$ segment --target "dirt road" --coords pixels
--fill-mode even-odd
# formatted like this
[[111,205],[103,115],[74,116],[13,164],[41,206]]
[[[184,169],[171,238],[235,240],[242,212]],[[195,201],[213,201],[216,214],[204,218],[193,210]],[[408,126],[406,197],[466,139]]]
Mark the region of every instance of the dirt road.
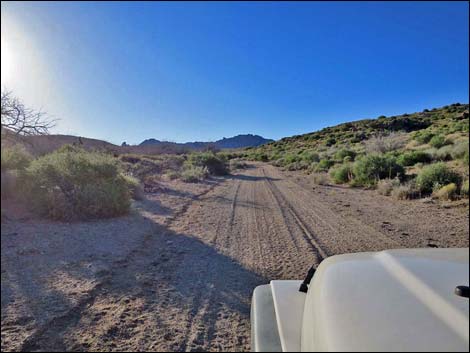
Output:
[[[148,225],[140,241],[119,257],[106,260],[100,270],[94,272],[88,288],[75,299],[64,295],[70,303],[67,308],[42,323],[36,318],[42,310],[33,304],[16,306],[3,300],[4,288],[14,293],[13,258],[4,258],[4,246],[2,240],[2,350],[17,349],[33,351],[46,350],[96,350],[245,351],[250,349],[250,328],[249,317],[251,294],[255,286],[266,283],[271,279],[301,279],[312,264],[317,264],[325,257],[340,253],[405,247],[448,246],[469,246],[468,208],[449,208],[419,201],[396,201],[369,191],[332,186],[314,186],[308,177],[297,174],[288,175],[269,165],[255,163],[249,168],[217,181],[173,210],[168,206],[168,217],[156,217],[151,207],[141,208],[138,217]],[[72,272],[72,280],[84,277],[83,272]],[[29,314],[13,315],[13,307],[17,311],[25,310]],[[23,327],[30,327],[26,334],[18,335]],[[22,322],[21,317],[30,317],[30,321]],[[91,264],[101,260],[92,256]],[[20,337],[16,346],[12,337]]]

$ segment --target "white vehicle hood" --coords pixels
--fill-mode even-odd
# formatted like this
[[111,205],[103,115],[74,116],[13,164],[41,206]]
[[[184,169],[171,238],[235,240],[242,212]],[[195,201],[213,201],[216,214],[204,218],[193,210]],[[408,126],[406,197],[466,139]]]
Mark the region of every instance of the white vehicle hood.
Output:
[[355,254],[335,256],[327,259],[320,265],[311,283],[305,304],[301,337],[301,351],[467,351],[469,350],[469,299],[457,296],[453,291],[457,285],[469,285],[469,249],[414,249]]

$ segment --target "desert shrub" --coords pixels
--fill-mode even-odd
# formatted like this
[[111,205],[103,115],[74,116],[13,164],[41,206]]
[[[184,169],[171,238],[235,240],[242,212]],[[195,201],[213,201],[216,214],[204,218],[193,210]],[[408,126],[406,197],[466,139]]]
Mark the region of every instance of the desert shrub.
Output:
[[130,205],[130,195],[128,182],[120,172],[117,160],[110,156],[100,153],[74,149],[64,148],[34,160],[26,170],[26,175],[25,179],[28,186],[28,196],[34,209],[45,216],[55,219],[65,220],[103,218],[121,215],[128,212]]
[[401,200],[413,199],[418,197],[419,195],[419,190],[417,190],[416,185],[414,181],[410,181],[410,182],[403,184],[401,184],[394,186],[392,191],[391,192],[391,196],[396,199]]
[[284,156],[284,161],[286,165],[289,164],[291,164],[300,161],[301,159],[300,155],[289,153]]
[[467,141],[465,142],[461,142],[454,145],[451,152],[452,159],[465,159],[466,154],[468,157],[469,149],[469,142]]
[[450,200],[454,199],[457,193],[457,186],[455,183],[451,183],[441,187],[437,184],[434,188],[432,196],[439,199],[444,200]]
[[329,169],[334,163],[333,161],[326,159],[322,159],[316,164],[315,168],[315,172],[327,172]]
[[123,177],[126,183],[130,193],[132,199],[136,200],[140,200],[144,199],[144,191],[141,182],[136,178],[132,176],[128,175],[123,175]]
[[267,154],[265,153],[259,152],[257,152],[251,155],[251,159],[255,160],[256,161],[266,162],[269,161],[269,158]]
[[441,162],[439,162],[424,167],[418,174],[416,180],[416,184],[419,191],[423,193],[428,194],[432,192],[436,184],[441,185],[447,185],[453,183],[459,185],[461,177],[457,173]]
[[326,185],[329,183],[329,179],[327,173],[313,173],[312,176],[313,181],[315,184],[322,185]]
[[422,131],[418,131],[415,135],[415,140],[419,142],[421,144],[425,144],[429,142],[434,136],[434,133],[430,132],[432,131],[423,130]]
[[397,178],[393,179],[387,179],[379,180],[377,184],[377,190],[379,194],[387,196],[390,196],[394,188],[398,188],[400,185],[400,180]]
[[24,148],[18,145],[15,145],[11,147],[2,146],[1,151],[1,171],[12,170],[24,170],[31,162],[33,158]]
[[197,166],[188,166],[182,171],[181,176],[181,180],[185,182],[189,182],[193,183],[195,182],[199,182],[205,179],[209,174],[208,168],[204,166],[205,167]]
[[188,163],[193,166],[197,167],[206,168],[210,175],[224,175],[228,174],[228,170],[226,161],[222,158],[214,153],[210,152],[204,152],[202,153],[194,153],[189,155],[188,159]]
[[346,149],[339,149],[335,154],[335,159],[338,161],[344,161],[348,156],[350,161],[354,160],[355,156],[356,156],[356,152]]
[[416,164],[417,163],[428,163],[432,160],[431,156],[427,153],[423,151],[409,151],[411,152],[406,152],[401,155],[397,158],[397,163],[401,164],[403,166],[412,166]]
[[446,140],[445,136],[441,135],[435,135],[430,139],[429,143],[432,147],[439,148],[440,148],[446,145],[447,144],[449,144],[449,141]]
[[336,139],[332,137],[330,137],[325,141],[325,145],[329,147],[330,146],[334,146],[332,145],[336,144]]
[[469,181],[468,179],[463,182],[461,187],[460,194],[464,197],[468,198],[469,196]]
[[337,184],[341,184],[346,183],[352,180],[353,176],[353,172],[352,165],[349,163],[345,164],[342,164],[337,167],[330,170],[330,176],[333,182]]
[[310,164],[310,163],[315,162],[319,162],[320,159],[318,153],[310,151],[305,151],[301,154],[301,158],[303,162],[304,161]]
[[446,145],[434,151],[433,155],[433,159],[437,161],[448,161],[453,159],[452,154],[453,148],[454,147],[450,145]]
[[407,139],[407,135],[403,133],[394,132],[387,135],[383,135],[375,136],[365,141],[365,147],[367,152],[372,153],[384,153],[394,151],[403,147],[406,143]]
[[308,169],[309,165],[307,162],[303,161],[298,161],[288,164],[284,165],[285,169],[291,171],[297,170]]
[[404,174],[403,166],[397,163],[396,158],[392,156],[376,154],[370,154],[358,159],[354,164],[355,183],[358,185],[374,185],[378,180],[386,178],[402,177]]

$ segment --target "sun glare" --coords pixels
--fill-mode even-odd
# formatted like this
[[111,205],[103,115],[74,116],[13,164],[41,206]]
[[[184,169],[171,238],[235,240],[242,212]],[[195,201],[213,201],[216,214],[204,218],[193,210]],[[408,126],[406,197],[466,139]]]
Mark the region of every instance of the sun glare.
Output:
[[11,53],[7,44],[4,38],[2,36],[1,41],[1,82],[3,83],[8,81],[11,70],[12,59],[11,58]]

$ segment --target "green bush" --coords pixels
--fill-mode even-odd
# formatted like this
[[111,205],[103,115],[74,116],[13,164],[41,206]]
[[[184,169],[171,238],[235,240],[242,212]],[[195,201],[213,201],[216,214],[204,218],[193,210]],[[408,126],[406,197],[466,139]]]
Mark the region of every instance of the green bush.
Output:
[[2,146],[1,151],[1,171],[12,170],[24,170],[31,162],[33,158],[24,148],[18,145],[15,145],[11,147]]
[[430,139],[429,143],[432,147],[439,148],[440,148],[450,143],[446,140],[445,136],[441,135],[435,135]]
[[398,164],[395,157],[389,155],[371,154],[358,159],[354,164],[355,185],[374,185],[378,180],[387,178],[391,179],[397,177],[402,177],[404,174],[404,170],[402,165]]
[[204,152],[200,153],[194,153],[189,155],[188,159],[188,163],[196,167],[206,168],[210,175],[224,175],[228,174],[228,170],[227,163],[224,159],[214,153],[210,152]]
[[416,164],[417,163],[427,163],[431,162],[432,158],[431,157],[428,153],[421,151],[409,151],[411,152],[406,152],[398,157],[396,162],[403,166],[412,166]]
[[319,162],[320,159],[318,153],[309,151],[304,151],[303,153],[302,151],[300,158],[301,156],[302,161],[309,163],[315,162]]
[[204,166],[205,167],[197,166],[189,166],[185,168],[181,174],[181,180],[185,182],[196,183],[194,182],[199,182],[205,179],[209,174],[208,168]]
[[427,194],[431,193],[436,185],[446,185],[452,183],[459,185],[461,179],[460,175],[448,167],[444,163],[438,162],[424,167],[419,173],[416,179],[416,184],[419,191],[423,193]]
[[415,135],[415,140],[422,144],[428,143],[434,136],[434,133],[424,130],[422,131],[418,131]]
[[333,161],[326,159],[322,159],[316,164],[315,169],[316,172],[327,172],[334,163]]
[[352,166],[350,163],[346,163],[339,166],[330,170],[330,176],[334,183],[339,184],[347,183],[352,180],[353,176],[353,171]]
[[346,149],[339,149],[335,154],[335,160],[340,161],[345,161],[343,160],[348,156],[350,161],[354,160],[355,156],[356,156],[356,152]]
[[34,160],[26,170],[25,180],[28,190],[28,197],[33,207],[41,214],[54,219],[65,220],[90,219],[111,217],[127,213],[130,206],[130,199],[129,182],[120,172],[116,159],[108,155],[71,148],[64,148]]

